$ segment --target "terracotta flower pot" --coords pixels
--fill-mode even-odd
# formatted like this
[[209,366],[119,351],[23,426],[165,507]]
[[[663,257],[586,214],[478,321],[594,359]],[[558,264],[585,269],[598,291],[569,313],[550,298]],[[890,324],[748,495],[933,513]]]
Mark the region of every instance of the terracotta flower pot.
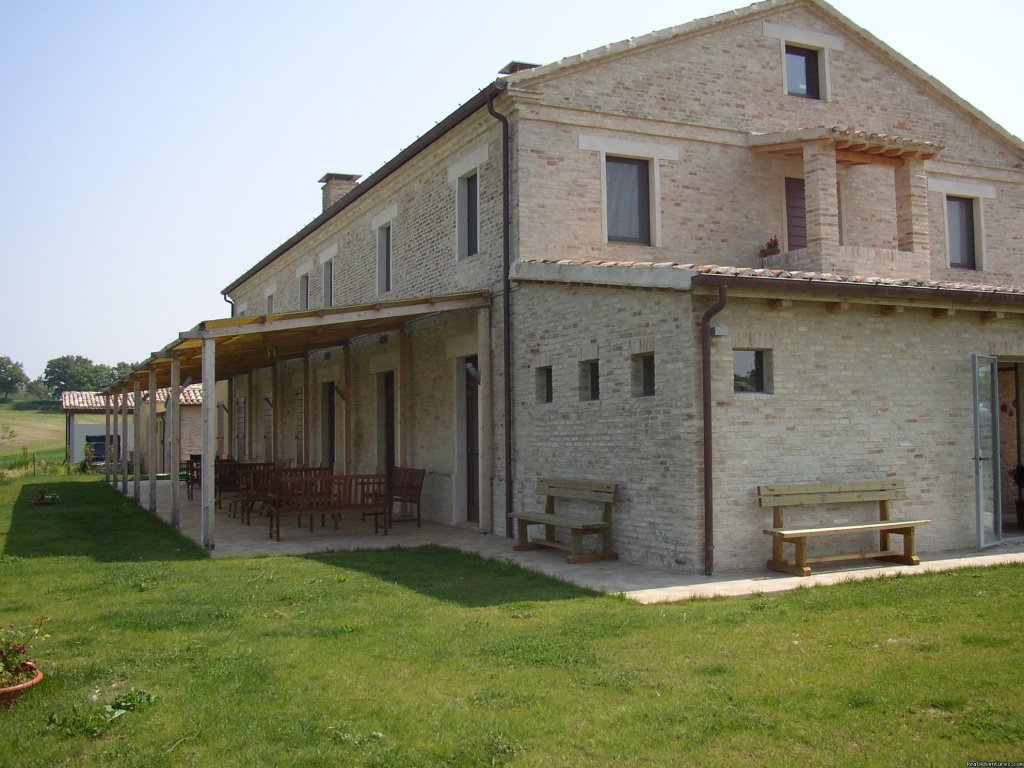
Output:
[[0,688],[0,706],[5,708],[10,707],[16,697],[25,691],[39,683],[43,680],[44,676],[41,670],[39,670],[30,661],[28,664],[35,672],[34,677],[22,683],[7,687]]
[[765,257],[779,254],[781,252],[779,248],[762,248],[760,252],[761,256]]

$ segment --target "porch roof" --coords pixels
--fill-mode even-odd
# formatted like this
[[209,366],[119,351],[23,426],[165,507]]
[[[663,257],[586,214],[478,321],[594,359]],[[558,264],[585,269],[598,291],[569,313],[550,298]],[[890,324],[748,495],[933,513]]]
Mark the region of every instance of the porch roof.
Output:
[[877,162],[895,162],[903,159],[918,158],[927,160],[935,157],[944,149],[942,145],[929,141],[893,135],[853,129],[845,126],[818,126],[782,132],[758,134],[754,133],[749,135],[749,146],[770,154],[799,156],[805,143],[827,141],[835,145],[838,161],[856,164],[863,164]]
[[857,275],[821,272],[673,262],[634,262],[594,259],[530,259],[513,262],[512,279],[519,281],[609,285],[685,290],[723,285],[761,295],[772,294],[830,297],[839,295],[853,299],[902,299],[937,307],[971,305],[984,308],[992,305],[1024,313],[1024,286],[1016,285]]
[[467,293],[293,312],[220,319],[203,321],[139,365],[125,383],[137,379],[146,386],[150,370],[156,373],[157,387],[169,386],[172,359],[179,359],[181,379],[202,380],[202,349],[205,339],[212,339],[216,346],[216,373],[219,380],[268,366],[278,361],[300,358],[312,350],[343,345],[359,336],[393,332],[408,322],[444,312],[487,307],[491,301],[489,291]]

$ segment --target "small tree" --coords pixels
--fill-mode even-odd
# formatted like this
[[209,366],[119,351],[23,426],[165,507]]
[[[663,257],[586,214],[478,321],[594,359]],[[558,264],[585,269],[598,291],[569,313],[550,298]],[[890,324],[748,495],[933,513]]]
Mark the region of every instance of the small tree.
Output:
[[22,363],[13,361],[10,357],[4,356],[0,356],[0,391],[4,396],[4,401],[8,400],[11,393],[15,392],[24,387],[28,384],[29,380],[23,369]]

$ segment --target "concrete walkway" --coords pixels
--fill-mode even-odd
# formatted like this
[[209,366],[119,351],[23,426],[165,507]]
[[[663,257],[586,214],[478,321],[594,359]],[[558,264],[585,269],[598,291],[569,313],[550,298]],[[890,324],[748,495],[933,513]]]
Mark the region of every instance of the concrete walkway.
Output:
[[[774,592],[888,575],[909,574],[1002,563],[1024,563],[1024,538],[1015,538],[989,549],[921,555],[921,564],[917,567],[864,561],[856,565],[845,564],[831,569],[823,568],[808,577],[798,577],[765,570],[720,573],[711,578],[640,566],[618,560],[575,565],[568,564],[560,553],[542,549],[520,552],[513,550],[511,540],[501,536],[482,534],[472,528],[448,526],[425,521],[420,529],[413,523],[397,523],[388,536],[374,534],[371,520],[346,519],[338,531],[317,526],[313,533],[290,521],[283,522],[280,543],[270,538],[267,518],[255,515],[249,527],[223,509],[216,512],[213,557],[247,557],[281,555],[301,555],[321,552],[433,545],[449,547],[491,559],[507,561],[554,578],[597,591],[619,594],[642,603],[670,602],[701,597],[732,596]],[[200,539],[200,511],[198,491],[193,502],[187,500],[183,483],[181,487],[181,532],[198,543]],[[157,515],[170,522],[170,480],[157,481]],[[148,489],[143,482],[142,497],[144,507],[148,500]],[[770,546],[766,541],[766,558]]]

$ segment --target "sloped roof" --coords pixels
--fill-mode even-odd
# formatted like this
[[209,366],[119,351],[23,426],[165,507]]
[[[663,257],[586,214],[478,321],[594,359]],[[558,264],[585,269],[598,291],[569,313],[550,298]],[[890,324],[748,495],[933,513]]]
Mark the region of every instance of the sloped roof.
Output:
[[[103,392],[75,391],[66,391],[61,394],[61,410],[67,412],[105,412],[105,400]],[[192,384],[182,389],[179,396],[179,405],[190,406],[202,406],[202,384]],[[157,390],[156,403],[165,403],[169,395],[169,388],[162,388]],[[127,396],[127,406],[129,411],[134,411],[134,392],[129,392]]]

